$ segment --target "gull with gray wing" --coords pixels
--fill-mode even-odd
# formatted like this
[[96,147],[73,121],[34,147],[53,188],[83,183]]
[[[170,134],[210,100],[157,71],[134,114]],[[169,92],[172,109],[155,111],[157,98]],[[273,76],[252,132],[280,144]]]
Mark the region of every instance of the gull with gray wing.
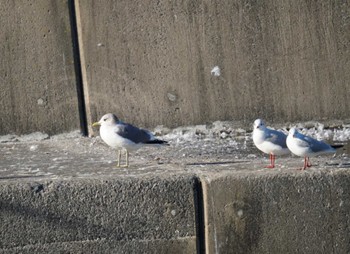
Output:
[[[147,130],[139,128],[127,123],[120,121],[114,114],[108,113],[101,118],[99,122],[95,122],[92,126],[100,126],[100,135],[102,140],[109,146],[118,150],[118,156],[117,167],[129,167],[129,151],[136,150],[143,146],[148,145],[165,145],[168,143],[166,141],[155,138],[153,134]],[[120,165],[121,155],[121,150],[125,150],[125,165]]]
[[275,163],[276,155],[280,156],[281,155],[285,155],[290,153],[290,152],[286,144],[287,135],[280,131],[274,130],[266,127],[265,123],[261,119],[257,119],[254,121],[253,140],[256,147],[263,152],[270,155],[270,165],[267,166],[267,168],[275,168]]
[[324,154],[335,153],[337,148],[343,147],[343,145],[336,145],[332,146],[322,141],[317,140],[308,136],[301,134],[296,128],[292,128],[289,130],[289,134],[287,138],[287,145],[291,152],[296,155],[304,158],[304,166],[300,169],[304,170],[309,167],[311,167],[311,165],[309,157],[314,156],[320,155]]

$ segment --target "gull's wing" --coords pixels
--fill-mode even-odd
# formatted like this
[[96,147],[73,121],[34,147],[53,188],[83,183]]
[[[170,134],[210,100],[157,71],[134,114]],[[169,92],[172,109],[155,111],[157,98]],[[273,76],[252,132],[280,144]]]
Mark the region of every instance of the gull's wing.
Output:
[[331,151],[334,149],[326,143],[321,141],[319,141],[315,139],[309,138],[311,139],[310,142],[310,147],[312,151],[316,153],[323,152]]
[[312,152],[316,153],[329,151],[333,150],[327,143],[320,141],[317,140],[313,138],[306,136],[302,134],[298,133],[297,137],[298,141],[298,145],[305,147],[309,147],[310,148]]
[[287,148],[286,141],[287,135],[279,131],[271,129],[267,129],[265,139],[270,142],[277,145],[281,146],[283,148]]
[[130,140],[135,143],[147,143],[154,139],[152,134],[148,131],[143,129],[138,128],[130,124],[122,123],[118,123],[116,127],[115,128],[115,133],[122,137]]

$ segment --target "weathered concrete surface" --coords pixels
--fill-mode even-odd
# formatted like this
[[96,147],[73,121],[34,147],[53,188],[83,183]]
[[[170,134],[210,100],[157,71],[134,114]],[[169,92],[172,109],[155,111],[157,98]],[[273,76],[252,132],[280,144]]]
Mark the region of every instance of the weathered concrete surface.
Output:
[[[348,99],[350,74],[350,21],[349,17],[350,5],[348,1],[325,1],[321,0],[309,2],[289,0],[279,1],[219,1],[209,0],[161,1],[139,0],[130,2],[126,0],[97,2],[90,1],[74,1],[76,5],[84,83],[89,123],[107,112],[114,112],[126,121],[146,127],[164,124],[168,127],[224,120],[236,120],[251,121],[259,116],[273,122],[338,119],[348,118],[350,103]],[[2,25],[0,49],[1,58],[0,73],[0,134],[41,131],[51,134],[79,128],[78,100],[76,90],[76,75],[73,63],[73,47],[68,6],[72,1],[48,1],[40,0],[32,3],[23,1],[3,1],[0,5],[0,21]],[[211,69],[218,65],[222,71],[220,76],[211,75]]]
[[0,238],[0,251],[11,253],[16,252],[22,253],[43,252],[54,253],[59,250],[71,253],[84,253],[92,251],[102,253],[128,253],[132,250],[136,253],[146,252],[155,253],[178,253],[184,250],[188,253],[194,253],[196,248],[195,211],[194,203],[195,181],[193,176],[188,174],[166,177],[156,176],[150,177],[100,177],[96,179],[60,180],[39,180],[2,182],[0,186],[1,213]]
[[[91,1],[78,1],[77,7],[80,11],[83,50],[87,80],[87,87],[89,87],[91,117],[94,121],[107,112],[114,112],[126,121],[145,126],[153,126],[164,124],[171,127],[175,126],[209,122],[216,120],[240,120],[251,121],[259,116],[272,122],[297,121],[315,119],[341,119],[348,118],[350,103],[347,97],[350,92],[349,82],[350,78],[350,21],[349,17],[350,5],[349,1],[296,1],[292,0],[278,1],[215,1],[208,0],[190,1],[108,1],[98,2]],[[221,76],[211,76],[211,70],[216,65],[221,68]]]
[[80,125],[79,122],[78,103],[76,87],[76,79],[73,61],[73,52],[69,13],[67,0],[59,1],[52,1],[41,0],[37,1],[0,1],[0,22],[1,26],[0,41],[0,53],[1,57],[0,64],[0,135],[11,133],[30,133],[36,131],[40,131],[52,134],[78,129]]
[[350,217],[349,213],[350,205],[350,175],[349,168],[345,169],[311,170],[304,172],[291,171],[283,173],[277,171],[243,172],[228,171],[202,176],[204,189],[204,198],[206,221],[207,253],[350,253]]

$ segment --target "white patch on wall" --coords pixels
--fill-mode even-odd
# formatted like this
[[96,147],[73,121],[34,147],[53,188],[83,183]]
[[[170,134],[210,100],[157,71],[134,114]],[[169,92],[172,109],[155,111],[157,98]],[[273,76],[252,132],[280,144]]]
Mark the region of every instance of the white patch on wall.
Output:
[[221,71],[219,67],[220,66],[215,66],[211,71],[211,75],[218,76],[222,75],[221,74]]

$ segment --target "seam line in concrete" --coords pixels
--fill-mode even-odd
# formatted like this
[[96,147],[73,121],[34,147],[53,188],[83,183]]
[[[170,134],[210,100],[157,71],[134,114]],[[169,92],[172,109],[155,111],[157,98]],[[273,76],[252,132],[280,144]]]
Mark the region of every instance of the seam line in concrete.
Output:
[[205,224],[204,205],[203,194],[202,183],[199,177],[195,177],[194,192],[195,213],[196,235],[196,240],[197,252],[198,254],[202,254],[206,253],[205,246],[206,246],[205,239]]
[[82,81],[81,65],[80,56],[78,36],[77,29],[76,17],[74,0],[69,0],[68,5],[70,21],[71,30],[72,44],[74,64],[75,71],[76,85],[77,94],[78,102],[78,107],[80,124],[80,128],[83,135],[86,136],[88,135],[87,123],[85,103],[84,95],[84,91]]
[[[210,222],[209,215],[209,202],[208,197],[209,189],[208,183],[205,178],[205,176],[199,176],[199,181],[201,182],[203,209],[203,226],[204,234],[203,238],[206,240],[203,240],[204,244],[204,248],[209,254],[210,248],[209,243],[211,240],[209,229],[209,220]],[[218,253],[217,247],[216,242],[217,244],[216,237],[216,231],[214,227],[214,237],[215,249],[215,253]]]
[[79,108],[80,124],[83,135],[87,136],[91,136],[93,131],[91,125],[92,124],[90,108],[89,93],[88,89],[85,59],[83,51],[83,47],[81,19],[79,4],[79,0],[69,0],[68,3],[70,15],[71,22],[71,28],[73,47],[74,62],[76,75],[77,85],[78,102]]

